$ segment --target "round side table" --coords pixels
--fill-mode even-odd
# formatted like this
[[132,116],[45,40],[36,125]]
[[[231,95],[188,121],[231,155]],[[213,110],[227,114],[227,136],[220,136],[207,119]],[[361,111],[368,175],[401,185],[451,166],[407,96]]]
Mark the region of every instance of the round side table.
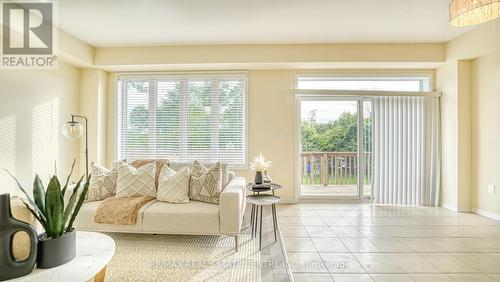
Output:
[[94,281],[104,281],[106,271],[106,267],[112,258],[115,252],[115,243],[113,239],[107,235],[95,232],[89,232],[77,231],[76,238],[77,242],[76,249],[76,257],[69,262],[60,266],[48,269],[41,269],[35,268],[30,274],[8,281],[34,281],[55,282],[78,281],[87,281],[93,278]]
[[[280,199],[278,196],[266,194],[258,194],[252,195],[247,196],[247,201],[252,204],[252,213],[256,213],[251,215],[254,220],[252,222],[252,237],[256,236],[257,232],[257,227],[259,227],[259,251],[262,247],[262,214],[264,206],[271,206],[272,215],[274,232],[275,242],[277,241],[277,225],[276,204]],[[259,217],[259,206],[260,208],[260,220]],[[259,226],[256,225],[259,220]]]
[[248,191],[259,194],[262,193],[267,192],[271,192],[273,196],[275,194],[275,190],[281,189],[283,187],[279,184],[275,183],[270,183],[271,186],[270,189],[254,189],[253,186],[255,184],[251,183],[247,183],[247,185],[246,187]]
[[[272,195],[275,195],[275,190],[281,189],[283,187],[279,184],[275,183],[270,183],[270,188],[268,189],[254,189],[254,183],[247,183],[246,189],[251,192],[252,192],[253,195],[259,195],[262,193],[266,193],[271,192]],[[254,236],[254,231],[256,237],[256,231],[257,233],[256,226],[256,212],[257,214],[256,205],[252,205],[250,222],[250,226],[253,226],[252,227],[252,239]]]

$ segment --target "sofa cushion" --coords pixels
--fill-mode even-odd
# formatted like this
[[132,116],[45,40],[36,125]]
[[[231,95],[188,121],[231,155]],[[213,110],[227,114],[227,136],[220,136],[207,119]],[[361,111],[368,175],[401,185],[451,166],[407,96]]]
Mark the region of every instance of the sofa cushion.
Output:
[[189,202],[189,190],[190,176],[189,171],[187,167],[182,168],[176,172],[167,166],[164,166],[161,171],[159,179],[159,184],[157,194],[157,199],[161,201],[173,203],[185,203]]
[[152,201],[147,203],[140,209],[139,209],[136,223],[133,225],[127,225],[105,224],[99,224],[94,222],[94,218],[96,211],[98,207],[103,201],[95,201],[83,204],[78,215],[75,220],[74,225],[77,230],[107,231],[112,232],[142,232],[143,220],[143,213],[149,206],[156,201]]
[[219,206],[200,202],[193,201],[183,204],[175,204],[163,202],[155,202],[148,207],[144,212],[143,217],[143,231],[148,232],[183,234],[219,234]]
[[93,163],[90,174],[91,174],[90,182],[85,202],[96,201],[100,201],[112,196],[116,195],[116,190],[117,170],[115,169],[110,170],[96,163]]
[[219,200],[220,194],[222,190],[221,179],[221,168],[220,163],[216,163],[207,169],[196,161],[195,160],[193,167],[190,184],[190,199],[197,201],[200,201],[213,204],[219,204]]
[[[221,163],[222,176],[221,181],[222,188],[223,188],[230,182],[231,178],[229,169],[227,164]],[[171,162],[167,165],[171,168],[176,171],[184,167],[188,167],[190,171],[193,169],[193,163],[172,162]],[[216,163],[200,163],[204,166],[207,167],[211,167],[211,166]]]
[[139,159],[132,161],[130,164],[135,168],[139,168],[149,163],[154,162],[155,162],[156,166],[155,177],[155,183],[157,189],[159,184],[158,181],[159,177],[162,167],[166,164],[168,167],[169,161],[166,159]]
[[156,197],[155,176],[155,161],[144,165],[137,169],[132,166],[122,162],[119,162],[117,166],[118,175],[117,180],[116,197],[132,197],[141,196]]

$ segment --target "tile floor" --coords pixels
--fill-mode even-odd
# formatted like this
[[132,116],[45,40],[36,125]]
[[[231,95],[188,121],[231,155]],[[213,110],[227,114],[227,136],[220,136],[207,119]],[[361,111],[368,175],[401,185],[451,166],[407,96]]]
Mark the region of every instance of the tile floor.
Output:
[[378,206],[366,204],[344,204],[302,203],[294,205],[282,205],[278,206],[279,223],[289,261],[295,281],[500,281],[500,222],[468,213],[458,213],[442,208],[420,207]]

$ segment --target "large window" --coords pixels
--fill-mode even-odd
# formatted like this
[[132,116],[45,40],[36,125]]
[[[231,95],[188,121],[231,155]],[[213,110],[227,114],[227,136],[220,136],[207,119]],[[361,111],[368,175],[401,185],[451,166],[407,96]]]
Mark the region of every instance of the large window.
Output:
[[208,75],[204,76],[194,75],[141,77],[123,76],[119,78],[117,87],[118,97],[118,126],[119,146],[118,151],[119,157],[131,160],[142,158],[165,158],[175,162],[191,162],[195,160],[202,162],[219,162],[228,163],[232,168],[246,166],[246,107],[247,79],[245,74],[229,74],[227,75]]

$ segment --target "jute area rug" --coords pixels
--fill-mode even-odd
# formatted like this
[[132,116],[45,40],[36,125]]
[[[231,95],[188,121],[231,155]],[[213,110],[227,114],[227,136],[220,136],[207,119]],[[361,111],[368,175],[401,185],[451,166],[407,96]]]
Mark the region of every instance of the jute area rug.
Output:
[[261,281],[260,265],[261,261],[257,238],[252,240],[249,234],[241,234],[239,251],[235,253],[234,244],[234,238],[226,236],[198,236],[176,235],[131,234],[117,233],[106,233],[115,240],[116,250],[114,257],[107,267],[106,281]]

